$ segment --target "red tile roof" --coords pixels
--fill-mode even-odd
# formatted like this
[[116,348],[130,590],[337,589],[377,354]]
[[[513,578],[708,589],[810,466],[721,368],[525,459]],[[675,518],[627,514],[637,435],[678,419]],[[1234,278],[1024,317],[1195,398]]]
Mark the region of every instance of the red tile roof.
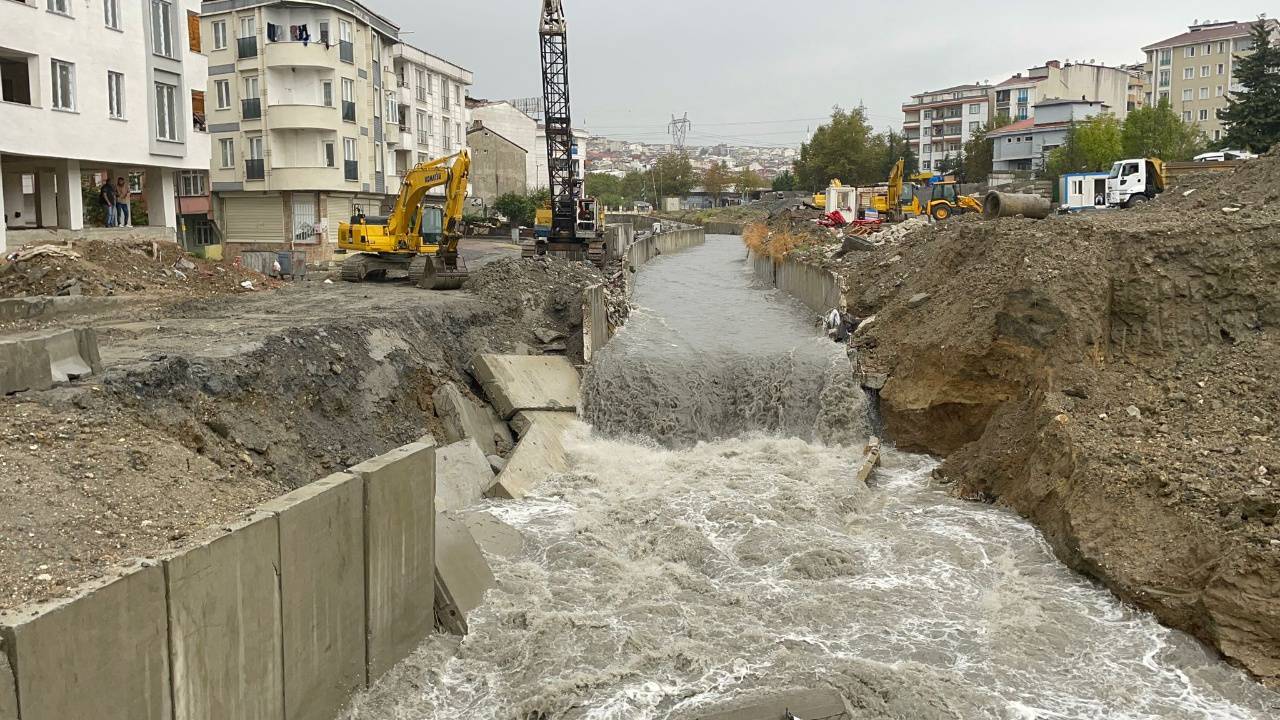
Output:
[[1029,118],[1017,121],[989,133],[991,135],[1010,133],[1014,133],[1030,129],[1034,126],[1035,122],[1034,118]]
[[1033,117],[1001,128],[995,131],[990,132],[987,137],[1003,137],[1007,135],[1013,135],[1031,132],[1037,132],[1058,129],[1068,127],[1073,123],[1066,121],[1036,124]]
[[[1142,48],[1143,52],[1158,48],[1182,46],[1192,44],[1222,40],[1249,35],[1253,21],[1247,22],[1235,22],[1218,27],[1211,27],[1183,33]],[[1267,21],[1274,28],[1277,21],[1272,19]]]

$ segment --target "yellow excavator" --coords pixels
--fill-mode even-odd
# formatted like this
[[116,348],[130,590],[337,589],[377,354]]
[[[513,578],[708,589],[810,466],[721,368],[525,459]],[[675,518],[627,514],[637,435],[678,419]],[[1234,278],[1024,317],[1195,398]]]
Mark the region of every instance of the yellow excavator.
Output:
[[[341,276],[344,281],[357,282],[385,277],[389,270],[406,269],[411,282],[426,289],[447,290],[460,288],[467,278],[467,270],[458,253],[470,167],[469,151],[465,151],[422,163],[405,174],[398,197],[389,216],[367,215],[358,209],[349,222],[338,224],[338,253],[355,252],[342,263]],[[423,203],[428,190],[445,185],[445,200],[443,208]]]

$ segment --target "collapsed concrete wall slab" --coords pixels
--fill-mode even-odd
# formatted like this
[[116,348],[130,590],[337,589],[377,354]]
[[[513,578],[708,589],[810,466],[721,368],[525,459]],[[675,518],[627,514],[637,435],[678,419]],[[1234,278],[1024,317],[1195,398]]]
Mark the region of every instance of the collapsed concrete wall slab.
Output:
[[482,354],[476,358],[475,373],[490,400],[502,418],[509,419],[517,412],[523,410],[576,410],[579,393],[579,378],[577,372],[565,357]]
[[583,350],[584,360],[589,363],[593,355],[604,347],[611,337],[613,330],[609,323],[608,316],[608,305],[603,285],[598,284],[586,288],[583,293]]
[[168,616],[171,645],[174,718],[180,720],[221,717],[254,720],[279,720],[284,714],[283,668],[280,594],[276,571],[280,564],[278,520],[272,513],[256,513],[220,531],[222,535],[164,560],[169,602]]
[[506,558],[518,557],[524,550],[524,537],[518,529],[504,522],[487,512],[471,510],[457,513],[458,517],[466,524],[475,542],[486,554]]
[[412,443],[350,468],[350,472],[360,477],[364,483],[366,606],[367,684],[371,684],[412,651],[434,629],[434,542],[435,448],[423,443]]
[[276,516],[279,530],[280,579],[285,717],[289,720],[330,720],[337,715],[352,694],[364,686],[366,665],[364,584],[363,485],[359,477],[339,472],[264,504],[260,510]]
[[67,720],[73,718],[151,718],[163,720],[173,717],[170,695],[170,663],[166,621],[164,572],[158,564],[148,562],[129,565],[116,575],[83,585],[74,597],[30,606],[0,614],[0,645],[5,657],[0,662],[0,673],[11,679],[12,686],[0,678],[0,718],[30,720]]
[[435,608],[437,624],[445,631],[457,635],[464,635],[468,632],[467,615],[481,603],[484,593],[495,585],[495,579],[489,566],[465,522],[456,515],[449,513],[438,513],[436,519],[436,589]]
[[465,397],[457,386],[452,383],[445,383],[433,393],[432,399],[436,414],[441,420],[447,442],[451,443],[470,438],[474,438],[486,454],[499,454],[507,451],[514,444],[509,428],[490,407],[478,404]]
[[494,483],[495,477],[489,461],[475,440],[468,439],[437,449],[435,457],[436,488],[435,493],[435,508],[437,512],[460,510],[479,501]]
[[52,384],[90,375],[101,371],[96,332],[88,327],[33,333],[0,341],[0,395],[23,391],[48,389]]
[[532,415],[531,422],[490,491],[489,496],[507,499],[520,499],[529,494],[536,485],[552,474],[566,471],[569,465],[562,441],[562,436],[576,421],[575,414],[546,412]]

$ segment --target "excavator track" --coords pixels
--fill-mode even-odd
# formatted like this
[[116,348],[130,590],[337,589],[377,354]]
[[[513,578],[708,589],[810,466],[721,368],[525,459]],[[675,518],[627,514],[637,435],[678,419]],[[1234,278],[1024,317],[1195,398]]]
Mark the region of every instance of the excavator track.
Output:
[[341,266],[341,278],[343,281],[356,283],[364,282],[370,270],[370,265],[367,254],[359,253],[347,257],[343,262]]
[[598,268],[604,269],[606,261],[606,254],[607,249],[606,242],[602,240],[589,242],[587,256],[589,261]]
[[461,258],[457,259],[456,269],[446,269],[440,259],[431,255],[419,254],[409,265],[409,279],[412,284],[425,289],[436,290],[453,290],[461,288],[469,275]]

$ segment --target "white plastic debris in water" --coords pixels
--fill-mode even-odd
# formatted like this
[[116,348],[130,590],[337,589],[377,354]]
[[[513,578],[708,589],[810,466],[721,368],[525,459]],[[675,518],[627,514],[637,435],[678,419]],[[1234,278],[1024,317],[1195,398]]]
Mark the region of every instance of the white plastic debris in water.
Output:
[[246,280],[240,283],[240,285],[243,288],[250,290],[256,290],[251,280]]
[[330,284],[330,285],[334,284],[333,280],[329,278],[324,279],[324,284]]

